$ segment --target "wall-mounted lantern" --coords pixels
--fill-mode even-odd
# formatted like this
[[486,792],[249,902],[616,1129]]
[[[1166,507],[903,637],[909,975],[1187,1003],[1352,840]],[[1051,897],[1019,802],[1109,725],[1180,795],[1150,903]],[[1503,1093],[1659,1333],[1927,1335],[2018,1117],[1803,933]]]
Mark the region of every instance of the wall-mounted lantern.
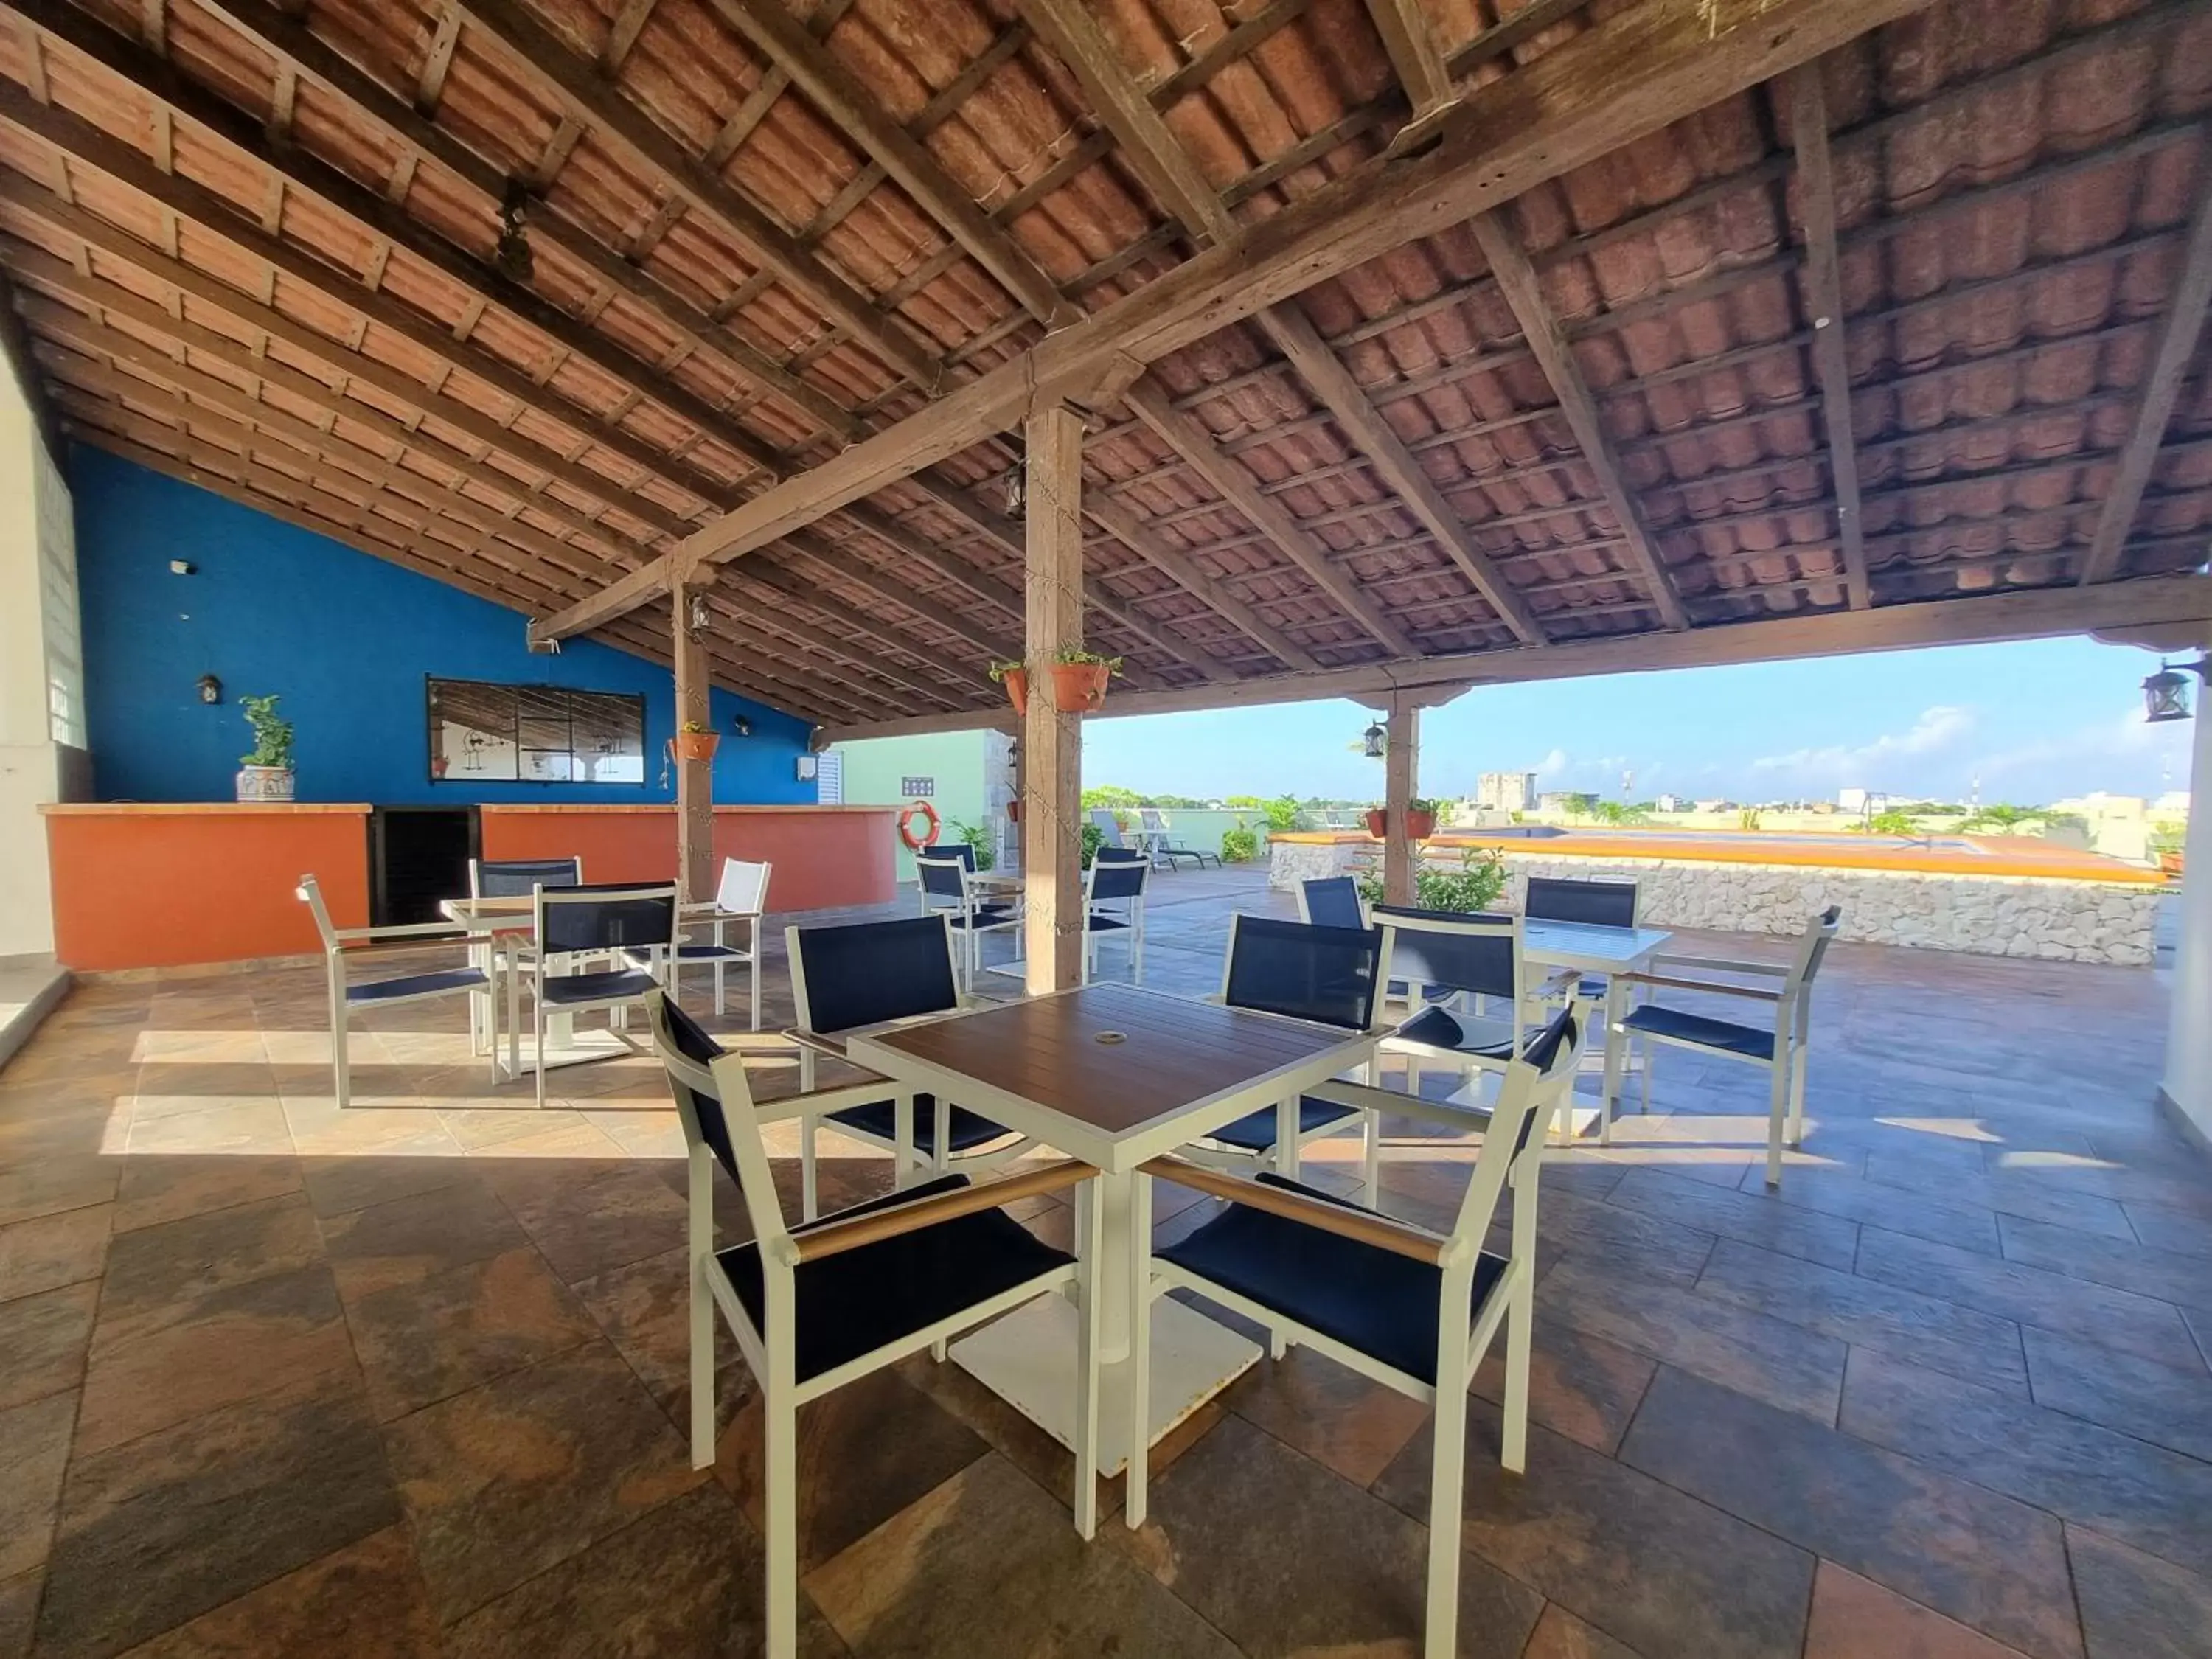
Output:
[[707,631],[711,621],[711,611],[706,595],[702,592],[695,592],[690,600],[689,625],[690,631],[696,634]]
[[2146,707],[2146,719],[2148,723],[2162,723],[2191,719],[2190,692],[2185,672],[2196,673],[2201,684],[2205,680],[2212,659],[2201,658],[2195,662],[2181,664],[2179,670],[2161,659],[2160,671],[2142,682]]
[[743,738],[750,738],[754,731],[749,718],[740,715],[734,718],[732,724],[732,731],[737,737]]
[[197,690],[199,701],[204,704],[211,705],[220,704],[222,700],[222,686],[219,678],[211,673],[201,675],[197,683]]
[[1363,734],[1363,752],[1366,757],[1380,759],[1385,757],[1388,745],[1388,733],[1386,728],[1378,721],[1370,723]]

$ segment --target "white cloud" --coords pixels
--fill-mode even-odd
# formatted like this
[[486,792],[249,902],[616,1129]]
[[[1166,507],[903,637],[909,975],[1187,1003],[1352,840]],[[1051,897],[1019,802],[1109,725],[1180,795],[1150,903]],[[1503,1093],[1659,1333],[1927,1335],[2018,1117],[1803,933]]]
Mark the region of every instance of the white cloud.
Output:
[[1864,744],[1810,747],[1753,759],[1752,769],[1795,782],[1808,791],[1824,794],[1841,787],[1863,785],[1877,788],[1899,787],[1888,774],[1909,762],[1954,752],[1975,729],[1978,719],[1973,708],[1940,704],[1924,710],[1911,727],[1901,732],[1884,733]]

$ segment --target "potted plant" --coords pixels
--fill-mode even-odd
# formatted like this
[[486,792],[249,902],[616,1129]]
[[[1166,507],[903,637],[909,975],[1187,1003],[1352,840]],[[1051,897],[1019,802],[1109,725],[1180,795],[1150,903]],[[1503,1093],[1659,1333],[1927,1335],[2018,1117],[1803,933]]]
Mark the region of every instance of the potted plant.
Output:
[[1415,798],[1408,802],[1407,811],[1407,832],[1409,838],[1417,841],[1426,840],[1434,834],[1438,810],[1437,801],[1431,799]]
[[1386,809],[1380,805],[1372,805],[1365,810],[1364,817],[1365,825],[1369,834],[1378,840],[1383,837],[1387,830],[1388,817]]
[[994,682],[1002,684],[1007,691],[1012,707],[1018,717],[1026,714],[1028,680],[1025,665],[1018,662],[994,662],[989,665],[989,676]]
[[241,802],[291,802],[295,798],[295,775],[293,769],[294,726],[274,712],[279,698],[274,695],[241,697],[239,703],[253,735],[254,750],[241,759],[241,769],[236,775],[236,799]]
[[1103,707],[1109,678],[1121,672],[1122,659],[1108,657],[1074,647],[1060,649],[1051,668],[1055,704],[1060,712],[1091,712]]
[[684,721],[672,743],[674,755],[680,762],[712,761],[719,748],[720,737],[709,725],[696,721]]
[[1006,817],[1009,823],[1018,824],[1021,820],[1021,802],[1018,797],[1008,801],[1006,810]]

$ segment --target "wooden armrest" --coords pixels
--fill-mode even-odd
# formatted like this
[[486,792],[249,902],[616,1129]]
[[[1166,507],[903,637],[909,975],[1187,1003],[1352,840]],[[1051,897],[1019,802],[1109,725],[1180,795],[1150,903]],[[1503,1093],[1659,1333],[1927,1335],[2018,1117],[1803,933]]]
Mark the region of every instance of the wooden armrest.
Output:
[[1786,977],[1791,970],[1786,964],[1662,953],[1651,958],[1654,967],[1664,964],[1720,972],[1731,972],[1771,976]]
[[1486,1128],[1490,1116],[1489,1111],[1345,1079],[1338,1079],[1306,1089],[1304,1097],[1358,1109],[1372,1109],[1395,1116],[1407,1117],[1462,1132]]
[[1285,1188],[1206,1169],[1174,1158],[1161,1158],[1139,1166],[1140,1172],[1183,1187],[1315,1227],[1356,1242],[1439,1266],[1453,1242],[1412,1224],[1364,1210],[1351,1208]]
[[756,1101],[756,1116],[763,1124],[803,1118],[811,1115],[823,1115],[872,1103],[898,1092],[898,1085],[889,1079],[865,1072],[858,1081],[792,1095]]
[[490,945],[497,942],[490,934],[456,934],[449,933],[437,937],[424,936],[385,940],[341,941],[337,947],[338,954],[345,957],[403,951],[417,951],[447,945]]
[[996,1208],[1016,1200],[1066,1189],[1100,1173],[1095,1167],[1076,1160],[1065,1160],[1039,1166],[999,1180],[919,1199],[913,1202],[838,1220],[792,1234],[797,1262],[815,1261],[960,1217]]
[[842,1060],[848,1056],[847,1036],[839,1033],[820,1033],[802,1028],[784,1028],[779,1035],[797,1046]]
[[1762,988],[1640,973],[1626,973],[1617,976],[1621,981],[1729,995],[1777,1004],[1784,1000],[1782,993]]

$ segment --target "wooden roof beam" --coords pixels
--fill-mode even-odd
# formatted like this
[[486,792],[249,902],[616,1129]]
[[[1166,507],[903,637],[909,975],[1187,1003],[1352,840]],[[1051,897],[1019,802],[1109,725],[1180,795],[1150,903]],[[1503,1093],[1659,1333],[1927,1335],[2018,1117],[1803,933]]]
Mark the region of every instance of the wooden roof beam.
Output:
[[879,97],[861,84],[829,48],[779,0],[707,0],[710,9],[784,75],[1032,315],[1049,327],[1073,320],[1081,314],[1030,255],[986,214],[970,193],[951,177],[932,153],[886,112]]
[[1559,400],[1559,406],[1643,575],[1652,605],[1668,629],[1686,629],[1690,623],[1638,502],[1626,483],[1619,457],[1598,407],[1517,234],[1500,210],[1474,217],[1471,226],[1528,345]]
[[2199,158],[2197,194],[2186,238],[2176,260],[2173,293],[2143,386],[2142,395],[2100,514],[2079,580],[2085,584],[2106,582],[2124,574],[2124,552],[2164,441],[2165,434],[2185,378],[2195,356],[2212,295],[2212,155]]
[[1125,394],[1125,401],[1164,442],[1265,537],[1267,543],[1316,585],[1337,606],[1388,648],[1401,655],[1419,655],[1419,647],[1403,629],[1329,557],[1330,550],[1273,498],[1261,492],[1258,480],[1238,461],[1220,453],[1210,431],[1192,416],[1174,409],[1164,389],[1152,380],[1139,382]]
[[691,155],[591,65],[580,59],[513,0],[456,0],[481,38],[507,59],[550,88],[568,111],[662,175],[694,210],[747,249],[789,287],[899,374],[927,392],[935,390],[942,372],[937,359],[899,320],[878,310],[867,296],[829,267],[698,157]]
[[1256,321],[1285,357],[1300,380],[1328,411],[1407,509],[1414,515],[1522,643],[1541,647],[1546,635],[1528,606],[1473,536],[1438,486],[1295,303],[1285,303],[1259,313]]
[[[1133,715],[1284,703],[1340,696],[1360,700],[1380,693],[1464,683],[1475,686],[1765,661],[1790,660],[1956,644],[2083,635],[2100,630],[2172,623],[2212,627],[2212,576],[2189,574],[2107,583],[2086,593],[2069,585],[1885,605],[1863,611],[1836,610],[1671,631],[1647,631],[1556,643],[1545,652],[1480,652],[1435,655],[1416,665],[1383,664],[1244,678],[1231,685],[1115,693],[1115,713]],[[833,727],[832,740],[982,727],[1000,723],[986,711],[971,714],[915,718],[878,726]]]
[[[1917,9],[1925,0],[1641,0],[1492,83],[1471,89],[1453,108],[1437,145],[1418,155],[1376,157],[1087,319],[1050,335],[1030,349],[688,537],[658,580],[740,556],[1012,426],[1042,396],[1076,395],[1122,356],[1149,363],[1415,238],[1462,222],[1667,125]],[[579,617],[627,609],[655,590],[646,581],[541,622],[551,637],[575,630]],[[1038,15],[1065,0],[1029,0],[1024,12],[1035,27]]]
[[1850,605],[1863,610],[1873,603],[1864,543],[1858,460],[1855,442],[1840,268],[1835,183],[1829,136],[1829,115],[1818,60],[1793,69],[1787,82],[1792,145],[1796,155],[1799,210],[1806,234],[1806,300],[1813,336],[1813,362],[1821,392],[1823,416]]
[[1413,110],[1411,118],[1395,143],[1400,146],[1416,139],[1455,97],[1454,82],[1418,0],[1367,0],[1367,9]]
[[904,636],[890,624],[840,601],[822,588],[769,560],[749,561],[723,574],[723,584],[763,593],[776,609],[779,627],[788,618],[786,599],[802,605],[845,632],[842,638],[793,620],[792,626],[807,630],[797,637],[811,638],[822,647],[851,658],[855,641],[872,640],[882,647],[911,656],[938,671],[933,675],[914,671],[873,653],[865,659],[871,672],[912,693],[957,708],[972,706],[981,699],[980,682],[963,680],[957,669],[945,665],[919,641]]
[[[203,4],[274,58],[324,85],[402,144],[434,161],[483,195],[495,211],[506,187],[506,171],[481,156],[447,129],[428,118],[291,16],[264,0],[203,0]],[[850,437],[860,428],[841,404],[638,266],[542,204],[533,210],[528,234],[532,243],[548,246],[576,260],[617,292],[649,310],[687,342],[725,358],[785,404],[838,437]],[[584,131],[583,122],[569,112],[528,183],[542,195]]]
[[787,538],[786,545],[793,551],[842,580],[867,590],[964,641],[994,660],[1020,660],[1023,650],[1018,639],[981,626],[967,611],[952,608],[920,592],[847,549],[838,547],[812,531],[801,531]]

